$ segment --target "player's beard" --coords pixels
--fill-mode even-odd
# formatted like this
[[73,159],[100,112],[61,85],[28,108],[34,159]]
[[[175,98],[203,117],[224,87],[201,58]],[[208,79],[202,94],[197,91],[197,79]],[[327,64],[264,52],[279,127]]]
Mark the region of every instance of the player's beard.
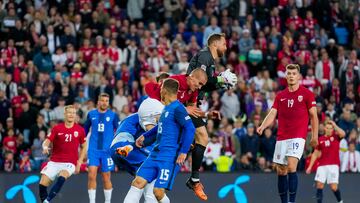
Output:
[[100,105],[100,110],[102,111],[106,111],[108,108],[108,106],[106,105]]

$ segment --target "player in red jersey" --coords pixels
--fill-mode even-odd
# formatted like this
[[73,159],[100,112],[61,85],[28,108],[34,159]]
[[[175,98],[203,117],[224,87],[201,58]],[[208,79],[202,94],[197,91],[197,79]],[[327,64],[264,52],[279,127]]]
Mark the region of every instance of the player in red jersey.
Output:
[[[189,114],[195,117],[218,117],[218,111],[212,111],[208,113],[203,112],[196,106],[198,91],[201,87],[205,85],[208,79],[205,71],[201,68],[197,68],[192,71],[190,75],[174,75],[169,77],[179,81],[179,88],[177,96],[178,100],[185,105],[187,110]],[[148,130],[152,128],[156,123],[154,119],[148,119],[152,116],[147,114],[150,112],[152,107],[149,101],[154,100],[161,101],[160,95],[161,83],[149,83],[145,85],[145,90],[149,97],[141,104],[138,111],[140,119],[140,123],[144,130]]]
[[278,131],[277,140],[274,153],[273,161],[275,164],[278,176],[278,190],[282,203],[288,203],[288,190],[289,192],[289,202],[295,202],[298,181],[296,171],[298,162],[302,156],[308,129],[309,118],[310,116],[311,123],[312,135],[310,143],[312,147],[316,147],[318,140],[318,121],[316,109],[316,104],[314,94],[309,90],[299,84],[300,76],[300,67],[296,64],[288,64],[286,67],[286,78],[288,86],[286,89],[278,93],[275,99],[273,106],[261,125],[256,131],[261,135],[267,127],[274,123],[277,115],[278,117]]
[[[220,119],[220,115],[218,111],[203,112],[196,106],[198,91],[202,86],[206,84],[208,78],[205,71],[201,68],[197,68],[192,71],[189,75],[175,75],[168,77],[174,79],[179,82],[179,87],[177,97],[178,100],[185,105],[188,113],[190,115],[201,118],[207,118]],[[140,121],[139,122],[142,128],[147,131],[154,127],[157,123],[157,115],[161,114],[163,108],[163,104],[161,104],[160,91],[162,83],[160,80],[158,83],[150,83],[146,84],[145,89],[146,92],[149,97],[143,101],[138,110],[139,117]],[[125,146],[120,149],[125,154],[129,154],[133,149],[133,147]],[[167,77],[163,75],[161,78]]]
[[338,127],[334,121],[330,120],[326,122],[325,129],[325,135],[320,137],[319,138],[319,144],[313,153],[311,157],[310,163],[306,171],[307,174],[310,174],[313,166],[316,159],[319,159],[319,166],[317,169],[315,178],[317,191],[316,194],[317,202],[320,203],[322,202],[324,184],[326,183],[330,185],[330,187],[339,203],[342,203],[342,200],[340,192],[338,188],[340,159],[339,156],[340,140],[345,137],[346,134],[345,131]]
[[[86,153],[86,137],[84,129],[79,125],[75,123],[76,115],[76,109],[71,105],[65,107],[65,112],[64,114],[65,122],[59,124],[54,127],[43,144],[43,154],[49,154],[50,150],[50,145],[52,142],[52,153],[49,161],[47,165],[41,172],[41,179],[39,185],[39,195],[42,203],[46,203],[50,202],[60,190],[66,179],[70,177],[74,172],[78,173],[83,159]],[[47,187],[54,181],[57,176],[57,180],[51,189],[49,195],[47,192]],[[80,157],[78,160],[79,146],[81,144]]]

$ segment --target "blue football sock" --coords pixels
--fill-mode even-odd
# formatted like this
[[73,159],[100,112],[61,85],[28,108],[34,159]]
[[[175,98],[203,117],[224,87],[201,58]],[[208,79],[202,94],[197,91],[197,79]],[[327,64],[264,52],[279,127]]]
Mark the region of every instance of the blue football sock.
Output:
[[322,203],[323,193],[323,189],[317,189],[316,195],[317,203]]
[[288,177],[289,191],[289,201],[291,202],[295,202],[296,197],[296,193],[298,184],[298,180],[297,173],[295,172],[293,173],[288,173]]
[[338,202],[340,202],[342,200],[340,191],[339,190],[338,188],[335,192],[334,190],[333,192]]
[[53,186],[50,191],[49,196],[48,194],[47,200],[50,201],[55,197],[60,190],[64,183],[66,179],[64,177],[60,176],[57,180],[57,181]]
[[48,195],[47,191],[47,187],[43,185],[39,184],[39,196],[42,203],[45,199],[46,199]]
[[288,197],[287,193],[288,189],[288,182],[287,175],[284,176],[278,175],[278,190],[281,200],[282,203],[288,203],[287,198],[288,200],[287,196]]

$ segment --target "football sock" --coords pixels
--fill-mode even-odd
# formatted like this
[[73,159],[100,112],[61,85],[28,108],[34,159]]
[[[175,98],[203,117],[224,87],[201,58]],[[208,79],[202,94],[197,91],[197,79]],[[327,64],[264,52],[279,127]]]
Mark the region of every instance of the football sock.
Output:
[[111,202],[112,190],[114,189],[104,189],[105,203],[110,203]]
[[145,203],[158,203],[158,202],[155,196],[153,191],[155,182],[157,180],[155,180],[152,182],[147,184],[144,189],[144,195]]
[[323,189],[317,189],[316,195],[317,203],[322,203],[323,193]]
[[96,201],[96,189],[89,189],[88,191],[89,199],[90,203],[96,203],[95,199]]
[[59,176],[56,182],[51,189],[49,194],[47,198],[48,201],[51,201],[57,194],[60,190],[64,183],[66,179],[62,176]]
[[135,186],[131,186],[131,187],[126,196],[124,200],[124,203],[137,203],[139,202],[143,192],[143,189],[136,188]]
[[45,199],[46,199],[48,195],[47,191],[47,187],[43,185],[39,184],[39,196],[42,203]]
[[282,175],[278,175],[278,190],[281,200],[282,203],[288,203],[287,198],[288,200],[287,190],[288,192],[288,182],[287,175],[283,176]]
[[341,202],[342,201],[341,194],[338,188],[335,192],[334,190],[333,192],[338,202]]
[[164,194],[164,197],[158,202],[161,203],[170,203],[170,199],[168,198],[166,194]]
[[296,172],[292,173],[288,173],[288,177],[289,191],[289,201],[291,202],[295,202],[297,189],[298,183],[298,177]]
[[199,180],[199,170],[201,166],[204,154],[206,147],[199,144],[195,144],[194,148],[192,152],[192,172],[191,177],[193,182],[198,182]]

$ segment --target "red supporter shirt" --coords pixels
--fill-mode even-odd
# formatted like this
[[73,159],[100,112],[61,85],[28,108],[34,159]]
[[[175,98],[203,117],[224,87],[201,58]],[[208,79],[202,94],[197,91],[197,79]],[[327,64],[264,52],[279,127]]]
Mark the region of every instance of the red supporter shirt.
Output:
[[339,149],[340,151],[340,139],[338,135],[334,132],[332,136],[326,137],[328,136],[323,136],[319,137],[319,145],[315,148],[320,151],[321,151],[321,156],[319,159],[319,166],[330,165],[336,165],[340,166]]
[[16,137],[12,136],[14,137],[6,136],[3,140],[3,146],[10,150],[11,151],[15,154],[17,151],[17,146]]
[[83,128],[78,124],[74,124],[74,126],[70,128],[66,128],[64,123],[60,123],[53,128],[51,132],[48,136],[48,138],[53,144],[52,154],[50,158],[51,161],[56,162],[68,163],[72,163],[76,165],[78,159],[79,145],[84,143],[86,140],[85,132]]
[[13,109],[14,114],[14,118],[19,118],[21,114],[23,111],[22,107],[21,106],[22,102],[27,100],[27,98],[26,97],[22,95],[17,95],[19,96],[14,96],[11,100],[11,104],[14,109]]
[[102,47],[94,47],[92,51],[94,52],[92,53],[97,53],[102,55],[103,56],[107,54],[107,50],[105,46],[100,46]]
[[331,80],[330,79],[330,65],[329,61],[323,61],[323,79]]
[[93,49],[92,47],[82,47],[78,50],[83,53],[83,58],[86,63],[90,63],[92,59]]
[[[198,94],[198,91],[192,92],[186,82],[186,76],[185,74],[183,75],[178,75],[170,76],[170,78],[172,78],[178,81],[179,83],[179,88],[177,96],[177,98],[180,102],[184,104],[189,103],[196,103]],[[150,82],[145,85],[145,90],[149,97],[156,99],[160,101],[161,99],[160,95],[160,91],[161,85],[158,84],[153,82]]]
[[272,108],[277,109],[278,121],[278,132],[277,141],[296,138],[301,138],[306,139],[307,135],[309,119],[309,109],[316,106],[314,95],[311,91],[300,85],[298,89],[294,92],[289,92],[288,88],[278,93],[276,97]]

